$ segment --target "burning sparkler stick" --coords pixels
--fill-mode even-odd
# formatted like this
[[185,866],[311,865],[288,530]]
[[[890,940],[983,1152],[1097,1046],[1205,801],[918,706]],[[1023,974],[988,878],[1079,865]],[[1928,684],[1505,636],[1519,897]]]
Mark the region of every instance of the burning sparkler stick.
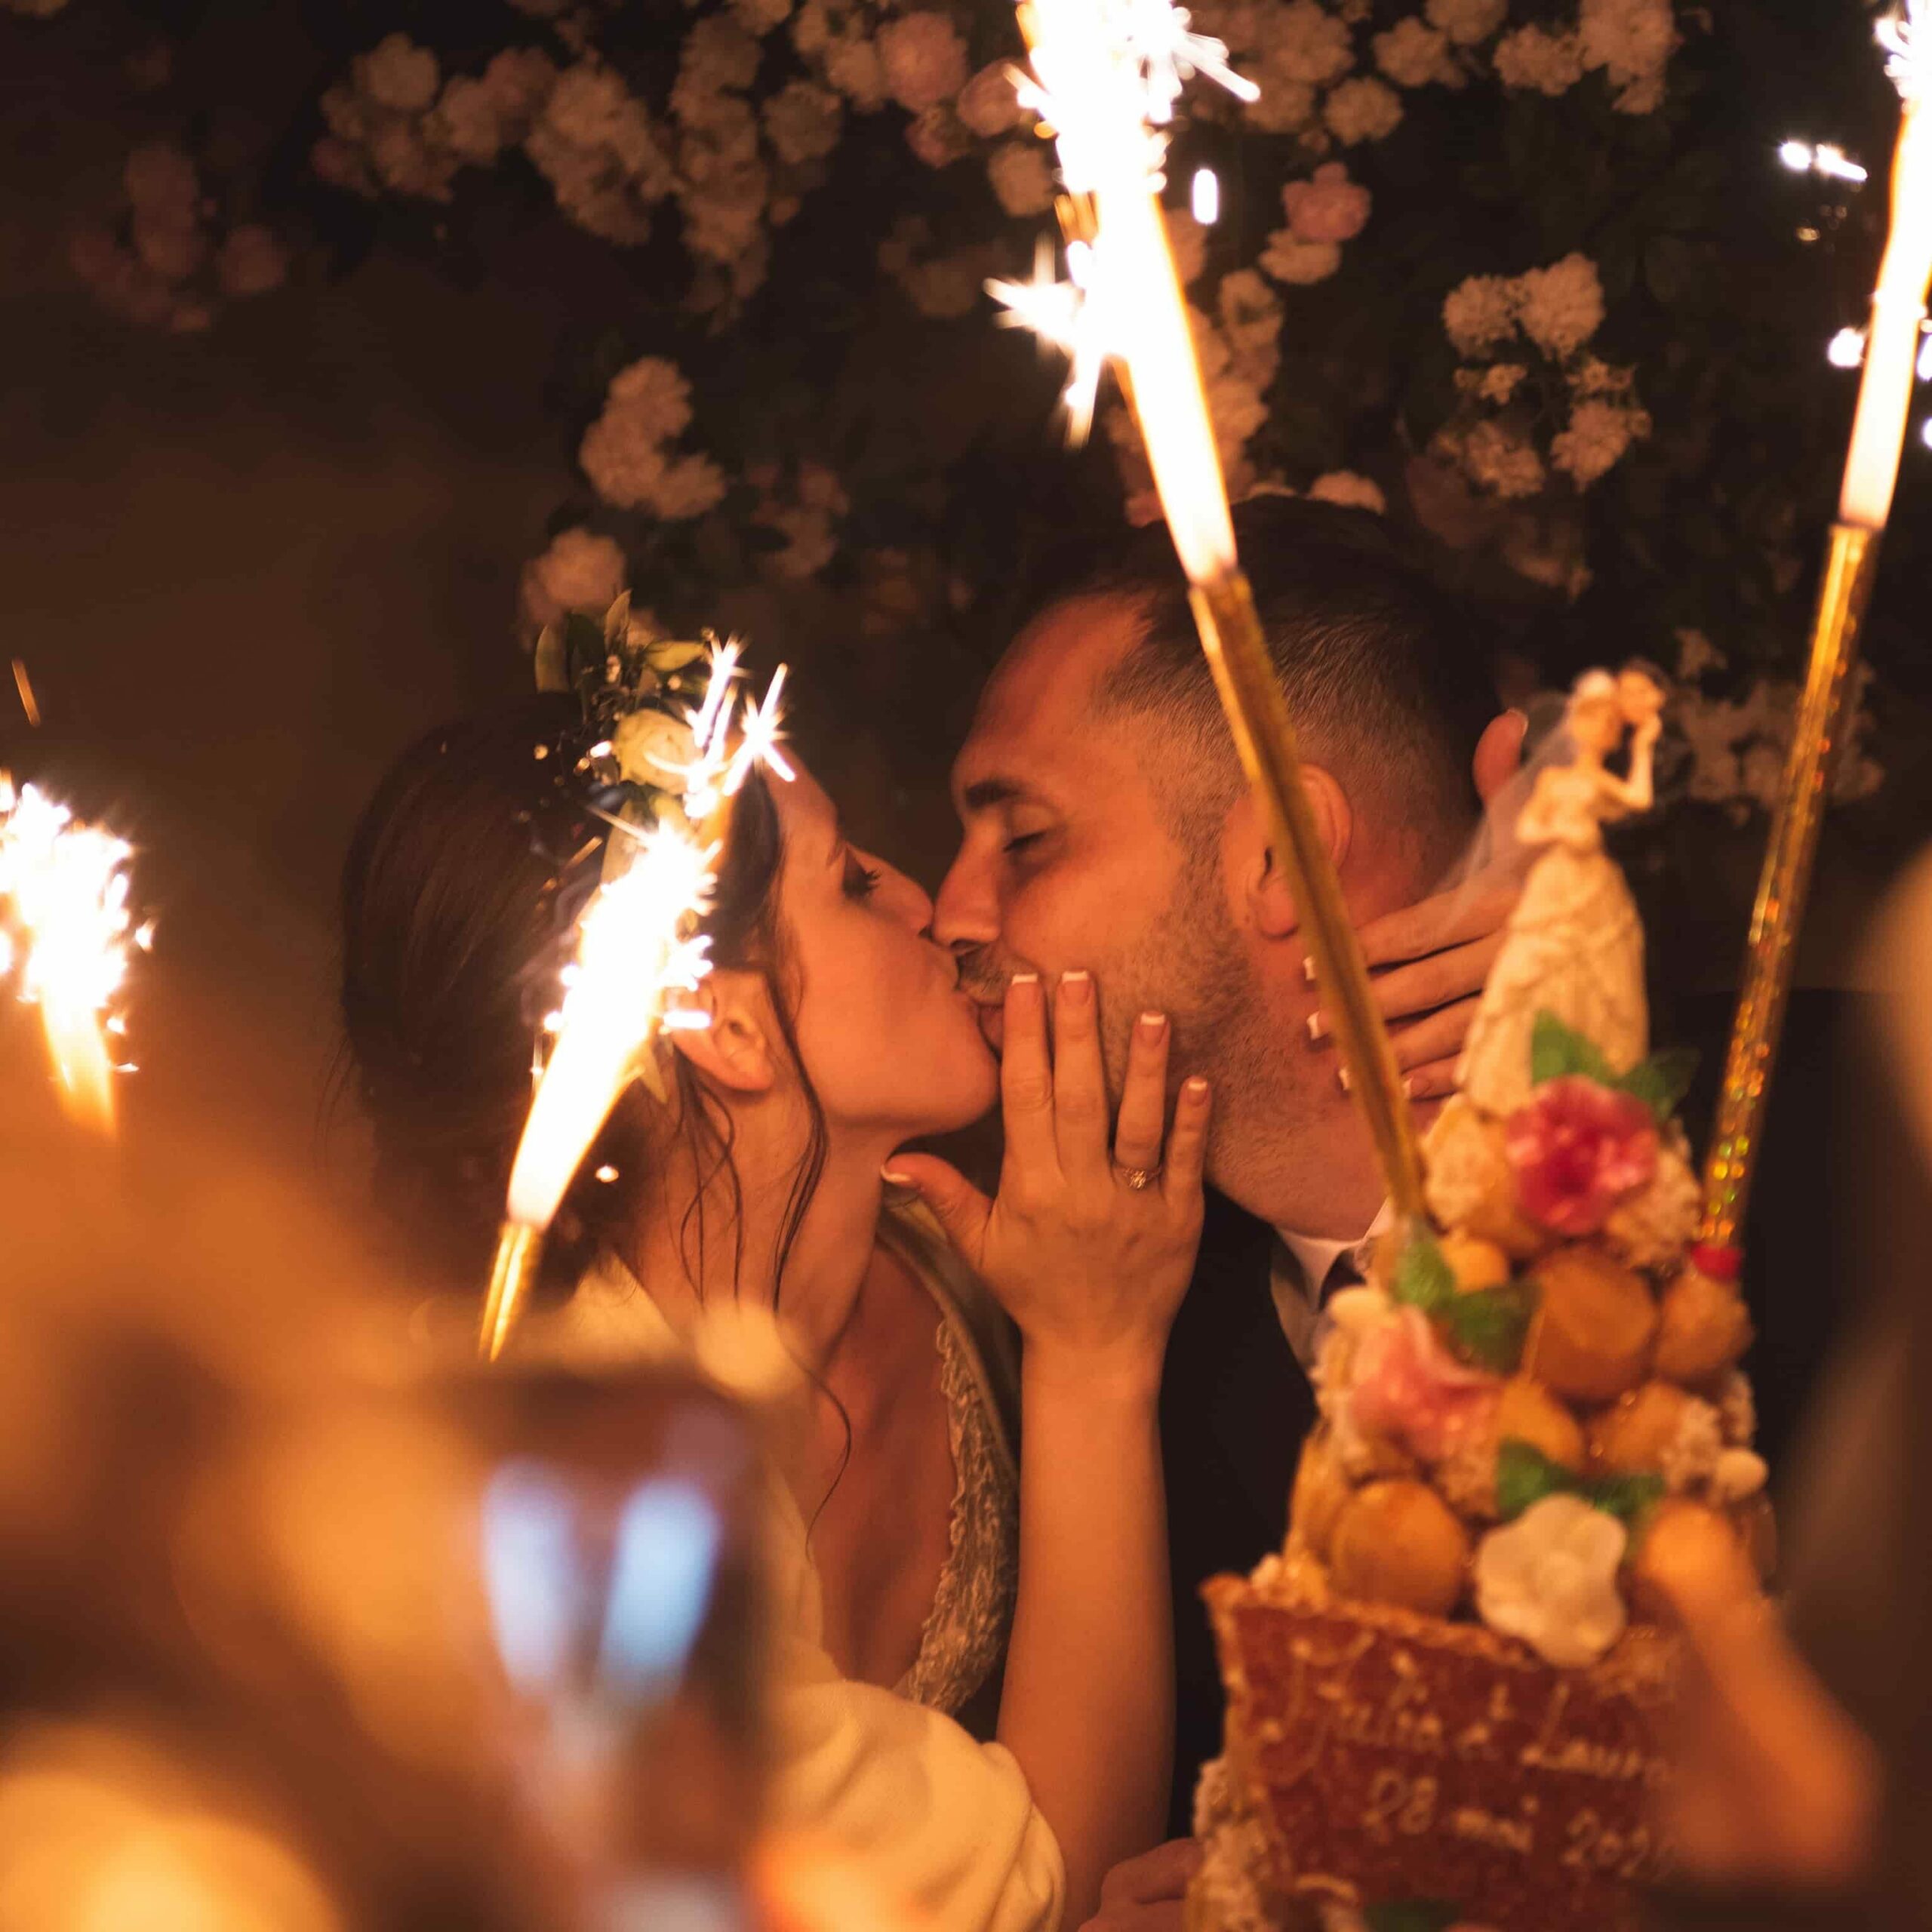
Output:
[[614,827],[605,878],[578,921],[577,958],[566,971],[565,999],[549,1023],[555,1041],[543,1068],[509,1177],[507,1204],[482,1315],[478,1349],[486,1359],[495,1359],[508,1340],[540,1254],[542,1239],[579,1164],[623,1092],[640,1074],[660,1031],[703,1026],[704,1016],[675,1004],[678,995],[695,992],[709,967],[707,939],[696,930],[709,906],[734,798],[752,772],[762,767],[787,780],[793,774],[779,749],[782,666],[761,701],[754,703],[737,690],[738,645],[730,643],[712,647],[704,697],[687,715],[695,754],[689,763],[663,768],[662,790],[678,799],[681,820],[640,829],[620,820]]
[[1423,1211],[1421,1166],[1407,1100],[1340,885],[1303,784],[1294,732],[1238,557],[1225,488],[1186,312],[1158,199],[1167,124],[1182,82],[1196,72],[1247,96],[1252,87],[1227,69],[1225,47],[1187,31],[1187,17],[1165,0],[1028,0],[1019,10],[1032,67],[1019,92],[1054,134],[1067,199],[1061,205],[1069,279],[1055,282],[1044,261],[1029,284],[988,284],[1013,316],[1068,352],[1072,366],[1065,398],[1075,435],[1085,433],[1103,362],[1112,360],[1123,373],[1175,547],[1190,581],[1194,614],[1238,748],[1294,892],[1349,1083],[1367,1115],[1395,1211],[1406,1217]]
[[1706,1173],[1703,1263],[1709,1270],[1734,1275],[1741,1263],[1738,1245],[1833,763],[1843,733],[1845,703],[1899,469],[1932,267],[1932,114],[1924,111],[1932,78],[1932,0],[1906,0],[1903,15],[1878,27],[1903,108],[1892,176],[1891,224],[1878,278],[1838,518],[1829,534],[1825,571],[1812,632],[1809,665],[1751,921],[1744,972]]
[[113,1074],[116,1070],[107,1037],[121,1026],[114,1002],[125,978],[130,943],[146,948],[150,929],[134,930],[129,906],[129,844],[97,826],[84,823],[30,783],[17,788],[0,773],[0,978],[17,969],[20,998],[38,1007],[53,1065],[71,1113],[98,1132],[111,1132],[114,1118]]

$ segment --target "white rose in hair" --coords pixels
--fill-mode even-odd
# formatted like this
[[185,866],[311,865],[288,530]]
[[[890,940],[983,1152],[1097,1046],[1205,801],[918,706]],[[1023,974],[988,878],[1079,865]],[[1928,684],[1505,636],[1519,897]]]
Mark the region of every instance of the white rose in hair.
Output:
[[664,791],[676,789],[678,772],[696,762],[699,751],[688,724],[663,712],[647,708],[629,712],[619,721],[612,735],[613,750],[622,776],[627,782]]

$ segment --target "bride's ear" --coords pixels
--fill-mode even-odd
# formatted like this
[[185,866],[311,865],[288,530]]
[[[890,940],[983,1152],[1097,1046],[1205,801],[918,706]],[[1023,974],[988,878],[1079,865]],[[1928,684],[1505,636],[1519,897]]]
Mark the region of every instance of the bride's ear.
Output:
[[715,970],[702,980],[697,991],[683,1001],[685,1010],[705,1012],[709,1023],[702,1027],[683,1027],[668,1031],[666,1038],[698,1072],[728,1090],[746,1094],[764,1093],[774,1084],[777,1063],[774,1051],[771,996],[763,978],[755,973]]

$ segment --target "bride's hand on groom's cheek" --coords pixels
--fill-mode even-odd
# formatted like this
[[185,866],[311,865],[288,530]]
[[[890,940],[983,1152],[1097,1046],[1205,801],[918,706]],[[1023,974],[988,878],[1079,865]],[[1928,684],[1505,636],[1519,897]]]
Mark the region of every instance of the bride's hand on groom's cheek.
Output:
[[1004,1155],[997,1197],[989,1201],[948,1164],[926,1155],[896,1158],[888,1177],[915,1187],[939,1218],[955,1246],[998,1297],[1026,1337],[1029,1372],[1117,1373],[1124,1381],[1157,1385],[1168,1330],[1189,1283],[1201,1226],[1202,1174],[1211,1100],[1204,1080],[1183,1081],[1169,1123],[1166,1099],[1170,1027],[1162,1016],[1142,1015],[1132,1030],[1118,1121],[1111,1118],[1101,1054],[1096,989],[1089,975],[1066,974],[1050,1000],[1038,979],[1017,977],[1006,994],[1001,1079]]

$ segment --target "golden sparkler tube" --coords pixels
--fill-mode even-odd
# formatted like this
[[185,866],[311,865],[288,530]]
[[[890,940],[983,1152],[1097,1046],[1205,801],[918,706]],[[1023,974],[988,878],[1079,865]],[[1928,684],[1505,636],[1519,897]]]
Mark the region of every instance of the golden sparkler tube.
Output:
[[1244,765],[1263,806],[1270,841],[1289,878],[1349,1084],[1368,1122],[1395,1213],[1404,1220],[1424,1212],[1421,1161],[1407,1097],[1335,871],[1304,789],[1294,729],[1244,574],[1237,568],[1195,585],[1190,593],[1196,622]]
[[1831,529],[1825,572],[1813,629],[1810,663],[1751,920],[1743,974],[1706,1172],[1701,1242],[1718,1263],[1728,1250],[1733,1269],[1759,1143],[1767,1093],[1795,966],[1796,944],[1807,898],[1836,752],[1840,746],[1848,681],[1858,660],[1860,632],[1875,580],[1881,531],[1838,521]]
[[500,1229],[479,1331],[478,1354],[485,1361],[495,1361],[501,1354],[517,1320],[541,1254],[543,1230],[519,1222],[506,1220]]

